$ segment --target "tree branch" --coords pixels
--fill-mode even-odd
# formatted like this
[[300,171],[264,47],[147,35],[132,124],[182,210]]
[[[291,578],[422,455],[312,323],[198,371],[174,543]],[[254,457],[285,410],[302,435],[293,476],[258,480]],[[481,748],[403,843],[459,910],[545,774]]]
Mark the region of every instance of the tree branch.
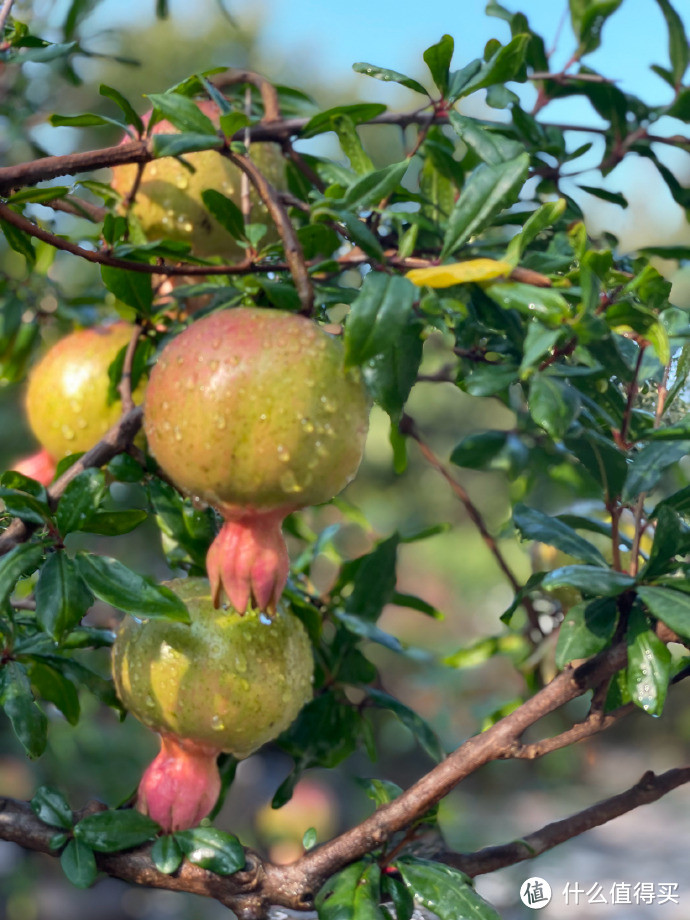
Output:
[[[120,419],[106,434],[102,440],[65,471],[47,491],[51,506],[55,506],[70,482],[85,469],[93,467],[101,467],[118,454],[124,452],[131,444],[141,426],[143,409],[139,406],[124,414]],[[39,525],[25,522],[16,518],[0,535],[0,557],[8,552],[18,544],[26,541]]]
[[471,854],[439,854],[439,860],[460,869],[472,877],[494,871],[509,865],[537,857],[546,851],[593,828],[604,824],[643,805],[656,801],[676,788],[690,781],[690,767],[672,769],[658,776],[651,771],[644,774],[636,784],[624,792],[602,801],[562,820],[551,823],[519,840],[499,846],[488,847]]

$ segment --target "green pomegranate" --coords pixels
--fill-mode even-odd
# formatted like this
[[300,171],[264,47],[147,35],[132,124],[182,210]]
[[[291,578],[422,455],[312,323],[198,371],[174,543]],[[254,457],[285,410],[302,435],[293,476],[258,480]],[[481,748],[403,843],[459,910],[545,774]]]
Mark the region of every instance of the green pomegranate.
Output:
[[124,706],[139,720],[161,735],[161,752],[147,769],[140,784],[137,807],[169,831],[197,825],[213,808],[221,786],[215,759],[223,751],[243,759],[287,728],[312,694],[313,663],[310,643],[299,619],[281,610],[272,618],[254,608],[241,616],[231,608],[214,609],[208,581],[200,578],[186,578],[166,583],[188,606],[191,623],[125,618],[112,649],[112,670],[117,692]]
[[[219,256],[226,259],[237,259],[245,254],[235,239],[207,210],[201,196],[204,190],[213,189],[232,199],[239,208],[241,204],[241,170],[215,150],[186,153],[184,158],[194,171],[189,170],[175,157],[162,157],[146,165],[137,189],[133,211],[149,240],[167,239],[190,243],[194,254],[201,257]],[[250,157],[272,185],[280,189],[285,189],[284,161],[277,144],[258,143],[251,146]],[[125,198],[134,186],[138,166],[130,164],[114,167],[112,185]],[[267,223],[267,211],[252,187],[250,191],[251,209],[249,221]],[[218,109],[214,103],[207,100],[198,102],[199,109],[218,125]],[[161,121],[154,126],[153,133],[176,134],[177,130],[169,121]],[[264,241],[269,242],[277,240],[278,234],[268,220],[269,231]],[[122,143],[132,140],[127,135]]]
[[164,471],[183,491],[216,507],[227,521],[209,551],[206,563],[216,605],[223,589],[237,611],[243,611],[252,600],[261,609],[273,609],[285,585],[289,564],[281,529],[284,516],[298,508],[327,501],[343,489],[359,467],[368,425],[369,399],[358,369],[345,370],[342,343],[303,316],[262,308],[238,308],[213,314],[193,323],[163,350],[152,372],[144,406],[145,430],[151,451]]
[[[96,445],[122,414],[122,406],[119,399],[109,405],[107,399],[109,387],[108,368],[119,352],[132,339],[133,327],[126,323],[121,322],[106,326],[98,326],[73,332],[59,341],[48,351],[31,372],[26,397],[26,409],[30,427],[43,448],[40,452],[17,463],[14,468],[48,485],[53,478],[57,461],[71,454],[84,452]],[[142,401],[144,385],[140,384],[133,396],[136,404]]]

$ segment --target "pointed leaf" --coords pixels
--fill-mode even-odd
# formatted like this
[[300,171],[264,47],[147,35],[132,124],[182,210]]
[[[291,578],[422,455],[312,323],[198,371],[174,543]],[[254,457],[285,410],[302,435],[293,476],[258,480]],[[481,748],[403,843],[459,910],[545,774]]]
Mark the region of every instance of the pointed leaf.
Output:
[[628,652],[627,683],[633,702],[651,715],[660,715],[663,709],[671,673],[671,652],[649,627],[647,617],[638,609],[632,609],[626,637]]
[[415,901],[437,916],[441,920],[500,920],[500,916],[493,907],[480,897],[472,887],[468,878],[464,873],[443,864],[422,859],[398,859],[393,864],[401,874]]
[[373,171],[354,182],[347,191],[343,200],[346,207],[352,209],[366,209],[374,207],[393,193],[402,180],[411,162],[406,159],[401,162],[392,164],[381,169]]
[[152,278],[150,274],[129,271],[105,265],[101,265],[101,277],[106,288],[125,304],[131,307],[144,317],[149,315],[153,300]]
[[93,602],[93,596],[84,583],[73,562],[64,551],[57,551],[49,556],[41,570],[35,590],[36,600],[36,618],[44,631],[58,642],[79,623]]
[[635,591],[653,616],[664,623],[678,635],[684,637],[690,637],[690,595],[670,588],[641,585]]
[[472,236],[489,225],[492,218],[503,208],[513,204],[516,200],[527,178],[530,158],[526,152],[513,159],[499,164],[491,165],[483,164],[472,173],[465,185],[451,215],[440,256],[442,260],[466,242]]
[[38,757],[45,751],[47,731],[47,720],[45,715],[35,702],[25,667],[16,661],[9,660],[0,667],[0,705],[10,720],[13,730],[30,758]]
[[185,605],[172,591],[164,586],[153,584],[128,568],[116,559],[79,552],[75,558],[77,569],[90,589],[96,597],[127,613],[142,617],[153,618],[163,618],[185,623],[189,623],[189,615]]
[[73,839],[68,842],[60,857],[61,866],[66,877],[75,886],[82,889],[90,887],[96,879],[97,873],[97,868],[94,853],[90,847],[79,840]]
[[192,829],[176,832],[174,836],[176,842],[189,861],[196,865],[220,875],[230,875],[242,870],[245,866],[246,861],[244,849],[235,836],[218,830],[212,827],[200,827]]
[[170,874],[175,872],[179,867],[183,858],[183,853],[173,835],[163,836],[156,840],[151,850],[151,857],[157,869],[164,874]]
[[418,81],[392,69],[383,68],[364,62],[357,62],[352,65],[352,69],[357,72],[385,82],[394,82],[421,94],[427,96],[428,94],[426,90]]
[[71,829],[73,825],[73,814],[63,795],[58,791],[47,786],[40,786],[31,800],[30,804],[33,811],[41,821],[49,825],[66,829]]
[[427,48],[423,54],[423,58],[429,69],[435,84],[442,96],[445,96],[448,88],[449,71],[454,49],[454,41],[451,35],[444,34],[438,43]]
[[542,583],[545,588],[556,588],[566,586],[571,586],[576,588],[584,594],[592,595],[615,596],[633,587],[636,579],[628,575],[611,569],[605,569],[590,565],[572,565],[558,568],[548,573],[544,578]]
[[349,866],[329,879],[320,890],[316,898],[316,906],[319,920],[385,920],[385,915],[379,905],[380,899],[380,870],[377,864],[367,861],[360,861]]
[[367,274],[357,296],[352,304],[345,328],[344,338],[346,354],[346,365],[360,364],[372,357],[385,351],[391,343],[396,341],[406,326],[417,293],[411,283],[401,276],[372,271]]
[[74,828],[75,837],[95,851],[106,853],[129,849],[140,846],[152,839],[160,832],[160,826],[150,818],[134,809],[113,810],[105,811],[86,816]]
[[514,507],[513,520],[515,525],[525,539],[541,542],[555,547],[570,556],[596,566],[608,567],[607,561],[597,548],[565,523],[538,510],[529,508],[523,504],[519,503]]
[[430,757],[438,763],[445,758],[445,753],[435,732],[420,715],[398,700],[384,692],[372,687],[366,687],[366,693],[376,706],[387,709],[394,713],[397,717],[412,733]]
[[210,118],[202,112],[197,104],[191,99],[178,93],[148,94],[148,98],[156,109],[173,125],[181,132],[190,132],[199,134],[216,135],[216,128]]
[[603,598],[590,603],[577,604],[568,611],[559,629],[555,658],[557,667],[562,668],[572,660],[590,657],[605,648],[610,642],[614,634],[618,618],[618,613],[615,600],[611,598]]
[[413,269],[407,272],[405,277],[415,285],[420,287],[443,288],[464,283],[472,283],[486,281],[511,274],[512,266],[506,262],[482,258],[462,262],[420,269]]

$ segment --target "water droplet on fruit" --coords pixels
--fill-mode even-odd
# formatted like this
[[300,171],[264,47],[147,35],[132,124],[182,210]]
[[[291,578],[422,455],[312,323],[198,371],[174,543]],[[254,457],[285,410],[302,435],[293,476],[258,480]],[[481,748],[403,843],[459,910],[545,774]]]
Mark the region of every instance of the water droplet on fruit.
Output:
[[220,347],[221,343],[221,340],[217,339],[213,339],[211,343],[211,348],[216,349],[216,350]]
[[214,731],[222,731],[226,728],[222,720],[219,715],[214,715],[211,720],[211,726]]
[[83,409],[82,403],[77,400],[70,400],[70,409],[75,413],[80,413]]
[[82,430],[86,429],[88,426],[88,422],[82,417],[81,417],[77,419],[76,424],[79,429]]
[[236,651],[235,658],[235,666],[237,671],[242,673],[246,672],[247,668],[247,662],[246,657],[242,654]]
[[175,181],[175,185],[180,189],[186,189],[189,185],[189,181],[188,177],[186,173],[181,173],[183,174],[178,175]]
[[180,355],[181,356],[178,356],[176,360],[178,365],[182,365],[184,362],[184,357]]
[[267,420],[267,416],[266,413],[262,413],[259,417],[259,420],[262,421],[262,422]]
[[216,416],[216,429],[222,430],[226,428],[227,422],[225,416]]
[[287,493],[298,493],[302,491],[302,486],[298,483],[294,474],[292,471],[288,471],[281,475],[280,480],[281,488]]
[[242,690],[246,691],[249,690],[250,686],[249,682],[245,679],[240,680],[240,686]]
[[321,403],[326,412],[331,413],[329,414],[335,413],[337,407],[333,401],[326,395],[322,395],[320,398]]
[[312,378],[305,378],[304,383],[304,385],[310,388],[314,388],[315,382]]
[[314,424],[310,419],[305,417],[300,420],[300,424],[303,430],[308,434],[312,433],[314,430]]
[[214,359],[209,362],[209,366],[212,371],[218,370],[217,369],[219,365],[219,364],[218,360]]
[[166,401],[165,400],[162,404],[162,408],[163,410],[167,410],[169,407],[169,403]]
[[63,425],[61,428],[61,431],[64,438],[68,440],[74,440],[75,436],[74,430],[67,425]]
[[182,434],[180,430],[179,426],[175,426],[174,430],[174,434],[175,440],[179,442],[182,441]]
[[279,460],[286,463],[290,461],[290,455],[287,449],[282,445],[278,445],[277,450]]
[[264,612],[260,612],[259,617],[260,622],[265,625],[271,625],[272,620],[268,614]]

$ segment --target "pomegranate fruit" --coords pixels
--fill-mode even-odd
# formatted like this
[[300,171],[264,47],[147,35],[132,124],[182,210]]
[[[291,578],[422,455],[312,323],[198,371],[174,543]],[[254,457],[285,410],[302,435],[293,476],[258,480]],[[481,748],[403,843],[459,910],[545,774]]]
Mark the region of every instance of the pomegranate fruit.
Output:
[[184,493],[199,497],[219,510],[226,522],[208,552],[207,567],[216,606],[224,589],[233,607],[242,613],[252,601],[262,610],[273,610],[286,582],[290,562],[280,528],[286,515],[298,508],[327,501],[344,488],[359,467],[368,425],[369,399],[358,369],[345,370],[342,344],[306,317],[271,309],[242,307],[213,314],[194,323],[164,348],[150,376],[144,408],[144,424],[149,446],[159,465]]
[[[241,204],[241,170],[215,150],[186,153],[183,157],[195,171],[191,172],[175,157],[162,157],[146,165],[137,189],[133,211],[147,237],[152,240],[167,239],[190,243],[194,254],[201,257],[218,256],[233,260],[245,254],[233,236],[205,208],[201,195],[204,190],[213,189],[229,196],[239,208]],[[278,145],[264,143],[251,145],[251,158],[273,186],[285,189],[284,161]],[[137,165],[126,164],[113,167],[112,187],[124,197],[131,193],[136,178]],[[252,186],[249,194],[252,205],[249,221],[267,223],[267,212]],[[218,107],[209,100],[198,102],[198,108],[217,125],[219,118]],[[170,134],[178,131],[169,121],[160,121],[154,126],[153,133]],[[269,232],[263,241],[274,241],[279,239],[272,222],[268,221]],[[127,135],[122,142],[132,141]],[[150,113],[143,120],[148,121]]]
[[[42,447],[41,451],[15,464],[15,469],[47,485],[54,477],[57,461],[71,454],[87,451],[97,443],[121,415],[122,408],[119,400],[108,405],[107,398],[109,386],[108,369],[120,350],[131,338],[133,330],[129,324],[121,322],[106,326],[98,326],[73,332],[56,343],[35,366],[30,374],[26,398],[26,409],[30,427]],[[140,384],[133,395],[134,402],[141,403],[145,384]]]
[[188,606],[191,623],[125,618],[112,649],[112,673],[121,702],[137,719],[161,735],[161,751],[145,772],[139,787],[137,808],[158,822],[168,832],[195,826],[211,811],[221,789],[216,760],[221,751],[243,759],[287,728],[312,694],[313,662],[311,648],[305,629],[297,618],[280,610],[273,619],[255,609],[242,616],[230,608],[217,610],[212,603],[209,582],[200,578],[182,578],[166,583]]

